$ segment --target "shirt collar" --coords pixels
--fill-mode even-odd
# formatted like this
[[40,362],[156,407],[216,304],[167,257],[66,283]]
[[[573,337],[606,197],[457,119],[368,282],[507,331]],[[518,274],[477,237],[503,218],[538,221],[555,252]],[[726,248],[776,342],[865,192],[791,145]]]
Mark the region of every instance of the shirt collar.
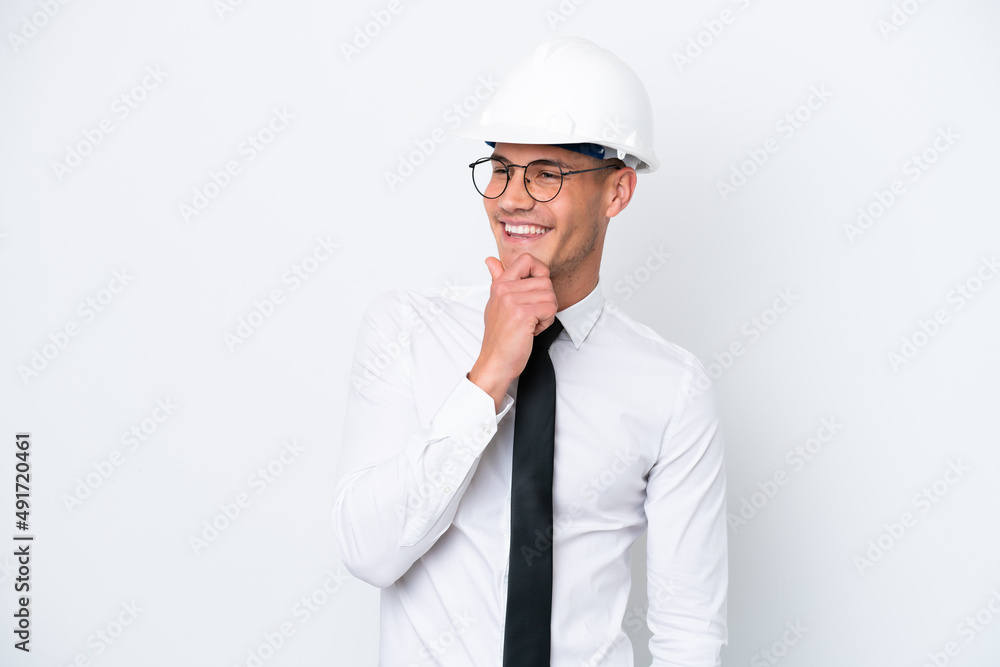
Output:
[[602,313],[605,300],[598,283],[594,289],[585,297],[571,306],[557,312],[557,317],[570,336],[575,348],[579,349],[593,328]]

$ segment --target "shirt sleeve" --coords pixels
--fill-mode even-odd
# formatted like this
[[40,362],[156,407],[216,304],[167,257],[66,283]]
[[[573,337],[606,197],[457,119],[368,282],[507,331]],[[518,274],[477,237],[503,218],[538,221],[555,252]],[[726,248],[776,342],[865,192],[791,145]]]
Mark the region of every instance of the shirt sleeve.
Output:
[[398,291],[381,295],[366,311],[357,335],[333,511],[333,532],[342,561],[351,574],[379,588],[391,585],[440,538],[450,525],[484,450],[497,430],[497,424],[514,402],[506,395],[498,414],[492,397],[461,374],[456,379],[454,387],[427,425],[420,423],[416,408],[410,361],[412,334],[410,324],[420,321]]
[[726,614],[728,575],[726,508],[726,481],[722,433],[709,378],[700,363],[693,361],[682,384],[673,413],[662,440],[660,455],[649,473],[645,506],[648,524],[647,546],[648,624],[651,631],[650,651],[653,658],[652,667],[718,667],[721,663],[721,647],[728,641]]

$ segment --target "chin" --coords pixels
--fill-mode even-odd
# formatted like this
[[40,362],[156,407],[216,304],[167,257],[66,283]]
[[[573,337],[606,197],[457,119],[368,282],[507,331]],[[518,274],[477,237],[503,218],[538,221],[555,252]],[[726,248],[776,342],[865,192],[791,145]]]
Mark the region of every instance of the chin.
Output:
[[534,258],[544,263],[547,267],[550,266],[550,258],[548,252],[540,252],[536,249],[522,248],[508,248],[501,257],[506,268],[521,255],[525,253],[531,254]]

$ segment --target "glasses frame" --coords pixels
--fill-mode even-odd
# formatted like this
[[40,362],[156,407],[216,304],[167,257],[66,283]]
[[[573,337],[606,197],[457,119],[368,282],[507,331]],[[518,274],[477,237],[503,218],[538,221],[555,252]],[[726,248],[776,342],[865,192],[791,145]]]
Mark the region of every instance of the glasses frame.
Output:
[[[503,195],[511,180],[513,168],[520,168],[524,169],[522,176],[526,193],[536,202],[544,203],[554,200],[561,191],[566,176],[612,168],[620,169],[621,165],[613,164],[595,168],[563,172],[561,168],[550,160],[544,159],[535,160],[525,165],[508,164],[495,157],[488,156],[479,159],[469,165],[472,172],[472,179],[477,192],[487,199],[496,199]],[[528,187],[527,168],[536,163],[544,163],[554,166],[559,172],[561,177],[559,187],[555,194],[550,198],[542,200],[533,195]],[[475,169],[477,165],[493,160],[505,165],[507,180],[502,190],[495,196],[489,197],[480,191],[475,180]]]

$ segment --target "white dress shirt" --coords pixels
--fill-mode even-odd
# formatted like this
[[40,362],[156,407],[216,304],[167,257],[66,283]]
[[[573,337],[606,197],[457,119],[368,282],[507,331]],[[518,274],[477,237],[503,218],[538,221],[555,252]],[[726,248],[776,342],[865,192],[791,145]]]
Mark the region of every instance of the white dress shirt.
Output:
[[[481,350],[489,284],[455,289],[447,297],[396,290],[381,295],[367,309],[358,334],[332,522],[341,558],[351,574],[381,589],[380,667],[501,666],[507,587],[515,380],[496,414],[494,399],[466,378]],[[726,642],[727,547],[723,442],[707,373],[693,355],[619,312],[597,286],[585,299],[556,313],[565,328],[549,348],[557,383],[555,434],[553,593],[551,642],[553,666],[632,667],[634,651],[622,625],[628,610],[635,624],[638,612],[626,609],[631,581],[629,548],[647,527],[648,626],[654,667],[719,666],[720,647]],[[539,536],[535,549],[550,549],[547,536]]]

